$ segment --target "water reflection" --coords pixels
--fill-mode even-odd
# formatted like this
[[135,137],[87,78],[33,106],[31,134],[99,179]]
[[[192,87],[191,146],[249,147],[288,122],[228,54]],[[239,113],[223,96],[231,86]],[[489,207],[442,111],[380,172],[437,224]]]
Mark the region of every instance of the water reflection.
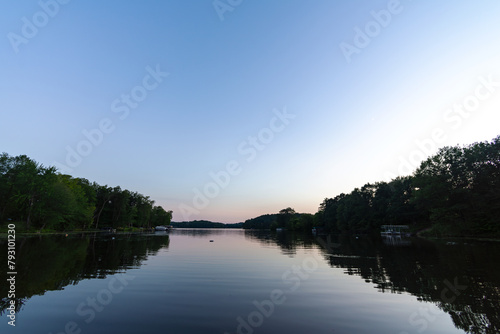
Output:
[[384,235],[386,236],[382,236],[382,241],[383,239],[384,244],[392,246],[407,246],[411,245],[411,240],[409,237],[398,235]]
[[366,282],[372,284],[381,292],[412,294],[420,300],[433,303],[450,315],[456,327],[470,333],[500,333],[500,270],[497,264],[500,263],[500,242],[472,241],[433,241],[417,238],[390,237],[390,239],[379,236],[322,236],[312,237],[288,233],[268,233],[248,230],[244,237],[257,240],[264,245],[277,244],[285,255],[293,256],[296,249],[301,247],[310,248],[314,244],[321,248],[325,259],[332,267],[344,269],[344,274],[361,276]]
[[178,235],[188,236],[195,237],[205,237],[211,235],[221,235],[239,233],[243,233],[243,230],[237,229],[219,229],[201,228],[197,229],[193,228],[175,228],[167,233]]
[[315,237],[311,235],[301,233],[297,233],[290,231],[274,233],[264,230],[245,230],[245,238],[255,241],[263,245],[270,246],[278,246],[283,254],[292,257],[296,254],[297,249],[310,249],[316,247]]
[[500,329],[500,271],[496,265],[500,260],[500,244],[487,242],[433,242],[422,239],[412,239],[390,240],[379,238],[339,236],[336,243],[318,239],[318,245],[337,245],[337,248],[323,247],[325,257],[331,266],[345,269],[345,274],[361,276],[367,282],[373,283],[379,291],[397,293],[406,292],[416,296],[420,300],[434,303],[441,309],[450,314],[456,327],[470,333],[497,333]]
[[[61,235],[18,238],[16,245],[16,300],[17,312],[21,311],[27,300],[34,295],[43,295],[46,291],[63,289],[66,285],[75,285],[81,280],[94,278],[103,279],[110,275],[126,271],[127,269],[139,267],[150,255],[155,255],[160,249],[169,247],[169,235],[128,234],[90,234],[86,234],[65,236]],[[6,284],[7,275],[4,270],[0,275],[0,295],[2,299],[0,303],[0,314],[4,313],[10,300],[6,297],[8,293],[8,288]],[[6,252],[0,252],[0,263],[7,263]],[[0,240],[0,249],[7,249],[6,240]]]
[[[175,256],[175,261],[170,262],[171,271],[163,274],[169,277],[181,276],[179,288],[196,295],[193,289],[201,294],[214,293],[215,283],[221,281],[220,290],[235,292],[247,290],[265,274],[265,268],[255,272],[245,271],[246,267],[256,269],[245,262],[250,260],[259,265],[259,259],[249,254],[261,247],[279,249],[277,261],[281,262],[281,256],[294,258],[301,249],[319,249],[325,262],[333,268],[340,268],[346,275],[358,276],[382,293],[408,293],[420,300],[431,303],[449,314],[456,327],[470,333],[498,333],[500,329],[500,270],[497,265],[500,261],[500,242],[462,241],[432,241],[419,238],[388,240],[378,236],[317,236],[289,233],[273,233],[266,231],[176,229],[169,233],[141,234],[80,235],[20,238],[17,244],[17,277],[16,288],[18,312],[30,297],[43,294],[50,290],[59,290],[85,279],[99,279],[142,266],[147,258],[157,254],[160,249],[169,247],[171,238],[181,237],[167,254]],[[0,292],[2,297],[7,296],[6,276],[5,271],[0,274]],[[232,238],[214,238],[216,243],[200,242],[199,238],[211,239],[212,236],[227,235]],[[212,252],[210,257],[203,257],[203,262],[198,263],[197,252]],[[239,248],[240,238],[250,242],[252,246]],[[0,252],[0,263],[6,263],[6,252]],[[225,277],[219,277],[217,269],[224,268]],[[1,311],[5,311],[7,300],[2,298]],[[170,312],[180,312],[177,302]],[[0,240],[0,247],[6,249],[5,240]],[[178,300],[185,300],[187,295],[181,294]],[[191,310],[182,316],[189,317]],[[192,244],[181,244],[193,240]],[[175,294],[171,292],[170,298],[174,298]],[[231,306],[241,307],[238,303]]]

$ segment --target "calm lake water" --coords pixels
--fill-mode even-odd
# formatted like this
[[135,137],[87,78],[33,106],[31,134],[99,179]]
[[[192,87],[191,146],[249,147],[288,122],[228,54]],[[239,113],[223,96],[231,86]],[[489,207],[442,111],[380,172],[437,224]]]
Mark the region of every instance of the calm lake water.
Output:
[[29,237],[17,239],[16,314],[15,327],[8,325],[7,240],[0,240],[2,314],[0,318],[0,333],[96,333],[232,333],[376,334],[449,333],[500,333],[500,243],[479,241],[431,241],[419,239],[384,239],[380,237],[324,236],[316,237],[297,234],[234,230],[192,230],[176,229],[167,234],[112,234]]

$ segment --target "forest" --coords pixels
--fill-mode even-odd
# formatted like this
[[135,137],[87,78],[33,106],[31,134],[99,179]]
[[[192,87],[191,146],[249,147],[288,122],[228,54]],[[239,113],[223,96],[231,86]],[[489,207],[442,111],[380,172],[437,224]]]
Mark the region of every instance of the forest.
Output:
[[208,220],[193,220],[195,221],[175,222],[171,222],[171,226],[175,228],[241,228],[243,224],[243,223],[228,224],[224,223],[207,221]]
[[[409,225],[413,232],[425,230],[427,234],[439,236],[500,236],[500,135],[489,142],[482,142],[464,146],[443,147],[434,155],[424,160],[412,175],[398,177],[388,182],[369,183],[346,194],[342,193],[332,198],[325,198],[315,214],[299,213],[289,207],[277,213],[260,216],[246,221],[242,224],[243,228],[266,229],[284,228],[299,231],[310,231],[314,227],[319,227],[332,233],[346,232],[363,233],[379,229],[381,225],[392,224]],[[117,187],[103,186],[88,180],[58,173],[54,167],[45,167],[24,155],[12,157],[4,152],[0,157],[0,222],[23,222],[27,231],[52,230],[60,231],[108,228],[148,228],[158,225],[169,225],[173,212],[154,205],[154,201],[147,196]],[[205,220],[180,224],[184,227],[204,226],[213,228]]]
[[500,135],[489,142],[481,142],[465,146],[443,147],[434,155],[423,161],[412,175],[396,178],[388,182],[369,183],[346,194],[342,193],[333,198],[325,198],[319,207],[318,212],[314,215],[296,213],[292,208],[283,209],[278,214],[261,216],[244,222],[244,228],[275,228],[280,227],[292,230],[302,230],[309,231],[313,226],[321,227],[330,232],[336,233],[340,232],[363,233],[376,230],[385,224],[409,225],[413,232],[425,230],[426,234],[438,236],[489,236],[500,237]]
[[155,206],[153,201],[147,196],[121,188],[100,185],[83,178],[78,178],[58,173],[55,167],[46,167],[23,155],[13,157],[4,152],[0,157],[0,222],[24,223],[16,226],[20,233],[23,226],[25,231],[52,231],[91,230],[107,228],[119,229],[132,228],[148,228],[158,225],[166,225],[170,223],[172,216],[172,211],[167,211],[160,206]]

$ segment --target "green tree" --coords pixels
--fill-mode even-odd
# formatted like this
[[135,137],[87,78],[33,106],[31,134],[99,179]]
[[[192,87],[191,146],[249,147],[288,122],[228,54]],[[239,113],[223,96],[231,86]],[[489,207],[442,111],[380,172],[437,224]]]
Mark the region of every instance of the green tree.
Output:
[[51,201],[51,206],[54,216],[60,215],[58,221],[58,229],[62,230],[75,228],[84,229],[88,228],[92,223],[92,219],[95,208],[95,196],[88,193],[89,189],[86,189],[86,182],[80,179],[75,179],[68,175],[63,175],[59,174],[56,181],[53,185],[53,192],[49,198]]
[[7,153],[3,153],[0,157],[0,223],[15,214],[15,206],[13,201],[14,189],[16,182],[17,173],[15,173],[13,168],[15,164],[14,158],[9,156]]
[[300,216],[291,220],[295,222],[294,223],[293,226],[295,231],[301,231],[310,233],[311,232],[313,227],[314,227],[314,215],[305,213],[307,214],[300,214]]
[[277,226],[280,228],[284,228],[293,229],[293,225],[291,224],[291,220],[294,215],[296,214],[295,210],[289,207],[288,208],[280,210],[278,215],[277,218]]
[[113,195],[113,189],[107,186],[102,186],[94,182],[92,186],[96,195],[96,207],[94,212],[94,216],[93,218],[95,227],[97,230],[100,226],[101,217],[106,206],[110,207],[111,203],[111,199]]
[[0,223],[8,219],[25,221],[27,229],[35,228],[40,229],[56,229],[60,230],[98,228],[103,225],[109,227],[123,227],[128,226],[151,227],[153,214],[156,220],[166,224],[170,222],[173,212],[154,207],[154,201],[147,196],[118,187],[113,188],[95,183],[91,183],[86,179],[59,174],[54,167],[45,167],[24,155],[11,158],[6,152],[0,156]]
[[467,235],[476,234],[499,233],[498,214],[500,214],[499,194],[500,190],[500,179],[499,175],[500,165],[500,137],[496,137],[492,142],[475,143],[464,147],[445,147],[439,150],[437,154],[424,161],[414,174],[414,193],[413,202],[417,208],[426,213],[429,221],[443,230],[453,233]]
[[172,217],[172,211],[166,211],[160,206],[156,206],[152,208],[151,216],[151,220],[152,226],[165,226],[170,225]]
[[139,198],[137,205],[137,226],[142,227],[151,227],[151,217],[153,210],[154,205],[154,201],[149,198],[149,196],[138,195],[138,200]]
[[318,211],[318,215],[320,223],[320,226],[324,226],[328,230],[332,232],[336,232],[340,231],[338,223],[337,214],[340,202],[347,196],[343,193],[333,198],[325,198],[323,202],[321,203]]
[[47,197],[52,193],[53,187],[56,177],[56,169],[53,167],[46,168],[24,155],[14,158],[14,164],[12,170],[16,174],[14,186],[13,200],[19,208],[18,217],[26,221],[26,229],[30,229],[33,223],[39,225],[41,218],[46,212],[45,206]]

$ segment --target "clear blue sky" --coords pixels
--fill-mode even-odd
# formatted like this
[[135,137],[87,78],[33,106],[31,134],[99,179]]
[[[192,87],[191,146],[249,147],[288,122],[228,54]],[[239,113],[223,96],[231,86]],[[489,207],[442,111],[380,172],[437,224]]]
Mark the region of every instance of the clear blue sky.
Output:
[[118,186],[148,195],[163,207],[174,211],[174,221],[201,219],[234,223],[266,213],[273,213],[290,206],[301,212],[315,213],[322,200],[365,184],[411,173],[422,159],[436,151],[438,147],[489,140],[500,133],[500,3],[496,1],[362,1],[234,0],[106,1],[29,0],[5,2],[0,15],[0,151],[13,155],[25,154],[47,166],[58,165],[60,171],[111,186]]

